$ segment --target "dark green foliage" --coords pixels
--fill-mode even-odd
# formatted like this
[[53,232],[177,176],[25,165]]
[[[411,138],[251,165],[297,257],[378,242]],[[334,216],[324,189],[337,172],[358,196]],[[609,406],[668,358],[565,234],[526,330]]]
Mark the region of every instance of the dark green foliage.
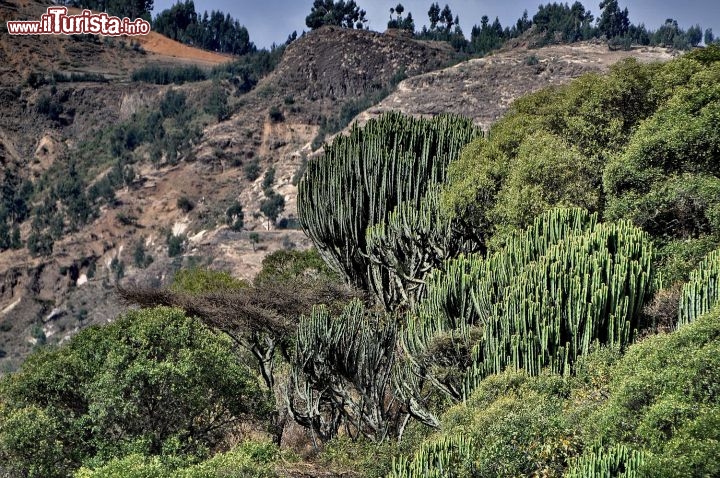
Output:
[[183,235],[176,235],[172,233],[168,234],[166,239],[168,248],[168,257],[175,257],[180,255],[184,252],[185,246],[186,237]]
[[111,262],[110,266],[110,270],[113,275],[113,278],[116,284],[124,277],[124,271],[125,269],[124,262],[120,260],[116,257],[114,257]]
[[185,93],[174,89],[168,90],[160,104],[160,111],[163,117],[168,118],[174,117],[182,114],[185,110],[187,97]]
[[38,113],[45,115],[52,121],[58,121],[60,118],[60,116],[63,112],[63,106],[55,98],[45,94],[43,94],[38,100],[36,104],[36,108]]
[[157,455],[168,449],[183,454],[200,454],[219,443],[221,433],[239,419],[248,416],[264,419],[268,410],[265,396],[251,371],[235,361],[229,339],[219,336],[176,309],[157,308],[130,312],[111,325],[85,329],[62,348],[38,352],[29,358],[18,373],[4,378],[0,387],[3,406],[0,412],[0,461],[6,469],[24,476],[48,478],[66,476],[83,463],[99,465],[113,458],[130,453]]
[[188,66],[165,67],[154,65],[148,65],[136,70],[132,73],[132,81],[140,81],[162,85],[175,84],[179,85],[189,82],[195,82],[207,80],[207,73],[195,65]]
[[718,182],[717,162],[718,151],[716,111],[717,105],[718,63],[709,54],[705,64],[691,55],[662,65],[642,65],[630,60],[617,65],[605,76],[585,76],[562,88],[545,90],[518,100],[507,116],[493,126],[487,139],[479,139],[465,150],[460,160],[450,166],[449,184],[443,196],[443,209],[478,230],[484,242],[493,235],[499,244],[507,231],[527,226],[534,216],[555,205],[583,207],[610,219],[630,219],[653,236],[664,240],[701,238],[710,235],[716,237]]
[[260,175],[261,168],[258,160],[254,159],[246,164],[243,169],[245,176],[248,181],[254,181],[261,176]]
[[459,154],[460,149],[478,133],[470,121],[450,116],[440,116],[431,120],[412,119],[399,114],[389,114],[367,123],[363,128],[353,127],[349,136],[338,136],[325,150],[322,156],[309,162],[305,175],[299,184],[298,199],[298,210],[301,223],[325,260],[351,283],[364,289],[370,289],[368,250],[365,236],[369,226],[385,223],[389,215],[399,204],[407,201],[414,206],[418,205],[428,190],[445,178],[447,164]]
[[247,29],[229,15],[219,11],[213,11],[208,15],[207,10],[202,16],[196,12],[193,0],[187,0],[177,3],[170,8],[162,11],[155,18],[152,24],[153,30],[172,39],[207,50],[238,55],[243,55],[255,50],[255,46],[250,41]]
[[230,111],[227,98],[228,96],[224,88],[219,83],[215,82],[209,92],[204,109],[207,113],[212,115],[219,121],[226,121],[230,116]]
[[629,13],[627,9],[621,10],[617,0],[604,0],[599,4],[602,10],[602,14],[598,20],[598,29],[600,34],[604,35],[609,39],[625,36],[628,32],[630,26]]
[[266,172],[263,179],[262,184],[262,188],[266,196],[270,196],[272,191],[272,187],[275,181],[275,172],[276,172],[274,167],[270,167]]
[[586,40],[593,37],[595,33],[592,24],[594,17],[580,2],[575,2],[571,7],[567,3],[552,3],[538,6],[538,12],[532,17],[532,23],[538,31],[544,33],[544,38],[541,44],[554,43],[558,33],[563,42],[573,42],[581,40]]
[[139,268],[145,268],[149,266],[153,261],[153,257],[147,253],[145,246],[145,240],[142,238],[135,242],[133,250],[133,258],[135,266]]
[[211,72],[212,77],[218,79],[227,79],[236,88],[236,95],[244,94],[253,89],[262,78],[273,71],[281,59],[284,52],[284,45],[266,50],[265,49],[251,52],[232,62],[230,62],[214,67]]
[[271,121],[276,123],[284,121],[284,117],[283,113],[279,107],[278,106],[275,106],[271,107],[268,114]]
[[285,208],[285,200],[283,196],[271,189],[268,193],[266,190],[266,198],[261,201],[260,210],[267,218],[269,222],[274,224],[279,216]]
[[195,208],[195,202],[186,196],[183,195],[178,198],[176,202],[177,207],[183,211],[183,212],[188,213]]
[[607,215],[612,218],[628,218],[655,236],[662,238],[690,239],[704,235],[720,233],[720,168],[717,163],[720,156],[720,127],[717,117],[720,112],[720,61],[703,67],[693,61],[684,59],[666,67],[668,75],[683,74],[680,78],[670,77],[684,86],[670,93],[668,101],[657,109],[651,117],[640,125],[622,153],[615,156],[605,168],[604,183],[608,198]]
[[484,55],[491,51],[500,48],[506,39],[506,35],[497,17],[491,25],[489,22],[489,17],[483,15],[480,26],[474,25],[471,32],[469,51],[474,54],[480,55]]
[[232,231],[238,232],[242,230],[244,226],[244,214],[242,206],[237,200],[226,210],[226,225],[227,223]]
[[[415,29],[415,24],[411,13],[410,11],[406,17],[401,16],[405,10],[404,6],[402,4],[398,3],[396,7],[391,7],[390,12],[391,18],[387,25],[387,29],[397,29],[409,31],[410,33],[414,33]],[[392,18],[392,14],[396,14],[396,18]]]
[[259,234],[255,232],[251,232],[248,237],[250,242],[251,242],[253,250],[254,253],[255,251],[257,246],[261,241],[262,240]]
[[327,25],[362,29],[367,21],[365,17],[366,12],[359,7],[354,0],[314,0],[310,13],[306,18],[306,25],[313,30]]

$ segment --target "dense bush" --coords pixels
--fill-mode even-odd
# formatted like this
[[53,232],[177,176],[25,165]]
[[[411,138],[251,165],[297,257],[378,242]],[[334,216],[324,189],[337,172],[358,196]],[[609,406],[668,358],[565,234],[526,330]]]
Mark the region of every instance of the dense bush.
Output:
[[221,441],[224,432],[240,419],[263,419],[268,412],[266,397],[250,369],[236,362],[229,339],[218,335],[176,309],[157,308],[130,312],[111,325],[86,329],[61,348],[43,350],[29,357],[19,372],[2,380],[0,387],[0,468],[26,476],[44,477],[66,476],[82,464],[94,466],[131,453],[154,455],[169,453],[202,455]]
[[276,446],[268,442],[259,442],[247,441],[227,452],[219,453],[211,458],[196,464],[190,464],[185,460],[174,457],[160,458],[134,454],[112,460],[107,464],[94,469],[84,468],[78,471],[73,477],[78,478],[222,478],[233,476],[252,478],[276,478],[280,475],[275,471],[277,462],[280,457],[280,451]]
[[163,85],[167,85],[173,83],[178,85],[188,82],[192,82],[203,81],[207,79],[207,74],[201,69],[195,65],[189,66],[165,67],[154,65],[149,65],[136,70],[132,74],[132,80]]
[[[717,391],[720,350],[720,309],[671,334],[657,336],[630,347],[623,358],[613,349],[596,351],[581,362],[573,379],[546,374],[533,378],[523,373],[508,372],[485,379],[466,402],[449,410],[442,418],[443,431],[424,442],[411,457],[396,459],[392,478],[439,476],[460,477],[562,476],[567,471],[572,476],[626,476],[606,473],[616,464],[615,471],[635,469],[637,476],[676,477],[715,476],[720,468],[718,453],[720,397]],[[593,474],[581,473],[593,464]]]
[[629,219],[648,232],[664,246],[666,241],[699,239],[705,237],[719,238],[718,214],[720,138],[715,118],[718,113],[717,88],[720,63],[711,59],[700,61],[690,55],[664,64],[641,65],[631,59],[613,67],[607,76],[588,75],[560,88],[544,90],[516,101],[507,116],[493,126],[488,137],[478,139],[463,152],[461,159],[450,166],[449,183],[443,197],[444,210],[479,229],[486,243],[494,235],[492,246],[502,244],[504,233],[527,225],[536,214],[556,205],[584,207],[610,219]]
[[243,288],[249,285],[246,281],[234,278],[228,273],[224,271],[217,271],[206,269],[195,268],[191,269],[182,269],[175,274],[171,287],[171,290],[196,294],[212,292],[235,290]]

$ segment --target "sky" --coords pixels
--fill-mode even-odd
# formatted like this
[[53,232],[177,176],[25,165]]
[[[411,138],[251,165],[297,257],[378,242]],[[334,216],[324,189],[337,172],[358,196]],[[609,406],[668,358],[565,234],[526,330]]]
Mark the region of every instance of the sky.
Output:
[[[218,10],[229,13],[248,29],[251,40],[260,48],[267,48],[273,43],[283,43],[291,32],[306,30],[305,19],[312,7],[313,0],[194,0],[197,12]],[[716,36],[720,36],[720,0],[619,0],[621,8],[628,7],[632,23],[643,23],[652,30],[663,24],[666,18],[674,18],[684,30],[698,23],[703,29],[712,28]],[[442,7],[447,3],[451,7],[453,14],[460,16],[460,23],[465,35],[469,37],[472,26],[479,23],[482,16],[487,15],[491,20],[498,16],[503,27],[513,25],[526,8],[531,18],[540,4],[550,3],[550,0],[523,0],[519,1],[499,0],[399,0],[405,8],[405,14],[412,12],[417,29],[428,23],[427,14],[430,5],[435,1]],[[357,4],[367,12],[368,24],[371,30],[382,31],[386,29],[390,7],[397,5],[398,0],[356,0]],[[178,0],[154,0],[154,14],[172,6]],[[600,11],[599,6],[600,0],[580,0],[598,18]]]

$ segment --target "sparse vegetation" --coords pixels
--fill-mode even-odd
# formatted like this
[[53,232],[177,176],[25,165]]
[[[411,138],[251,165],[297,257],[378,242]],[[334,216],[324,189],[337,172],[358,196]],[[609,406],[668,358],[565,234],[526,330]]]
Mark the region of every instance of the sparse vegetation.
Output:
[[154,260],[152,256],[147,253],[145,245],[145,239],[141,238],[135,242],[133,249],[133,258],[135,266],[139,268],[143,269],[149,266]]

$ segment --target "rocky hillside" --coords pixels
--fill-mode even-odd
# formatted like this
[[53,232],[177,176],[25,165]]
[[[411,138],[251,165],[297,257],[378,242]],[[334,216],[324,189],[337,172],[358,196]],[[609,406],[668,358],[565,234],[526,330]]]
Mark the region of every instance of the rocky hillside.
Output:
[[[266,254],[282,248],[306,248],[311,244],[295,223],[296,180],[323,125],[389,93],[385,99],[357,117],[361,121],[390,109],[423,116],[451,112],[468,115],[486,129],[519,95],[593,71],[601,71],[622,58],[637,57],[642,61],[666,60],[671,54],[663,50],[644,49],[627,52],[609,52],[605,46],[590,44],[528,50],[520,46],[483,59],[456,64],[452,50],[444,43],[421,42],[393,32],[379,33],[323,27],[289,44],[278,67],[249,93],[234,95],[234,78],[169,86],[129,82],[130,72],[144,65],[196,65],[206,68],[227,58],[187,47],[154,34],[140,40],[107,40],[89,37],[0,37],[0,161],[4,174],[10,171],[42,188],[49,171],[61,171],[72,161],[84,158],[89,185],[99,182],[113,170],[99,139],[117,133],[117,126],[134,122],[134,114],[158,110],[169,89],[186,93],[188,107],[199,112],[192,122],[200,131],[175,162],[151,162],[152,151],[145,145],[133,151],[132,181],[115,192],[115,202],[102,205],[95,220],[55,242],[51,256],[32,257],[27,248],[0,252],[0,369],[13,369],[38,342],[60,342],[82,327],[111,320],[125,307],[116,301],[113,290],[116,283],[167,284],[176,269],[194,265],[227,270],[237,277],[253,278]],[[0,22],[15,18],[36,18],[48,5],[38,2],[0,1]],[[268,185],[264,176],[271,168],[276,172],[269,186],[285,199],[285,208],[274,225],[259,211]],[[210,89],[219,86],[229,93],[230,118],[221,121],[202,112]],[[53,72],[102,75],[106,81],[88,81],[86,76],[55,84],[32,84],[33,75],[45,77]],[[236,201],[243,205],[245,228],[238,233],[225,226],[225,211]],[[182,254],[170,257],[167,237],[179,237],[185,242]],[[139,243],[153,262],[140,268],[133,255]],[[56,116],[42,113],[39,105],[46,100],[60,108]],[[31,233],[30,218],[19,227],[24,242]],[[188,199],[192,207],[179,207],[181,199]]]
[[632,57],[643,63],[666,61],[674,57],[677,53],[663,48],[638,47],[628,51],[611,51],[604,43],[586,42],[569,45],[553,45],[537,49],[528,49],[523,46],[502,50],[483,58],[470,60],[445,69],[416,76],[400,83],[396,91],[381,102],[362,113],[356,119],[363,125],[368,119],[389,111],[399,110],[405,113],[420,116],[429,116],[450,112],[470,117],[485,130],[504,113],[513,101],[524,94],[552,85],[562,84],[587,73],[607,71],[616,62]]
[[[228,270],[238,277],[252,278],[266,253],[282,248],[309,248],[309,240],[293,225],[295,188],[292,183],[324,116],[335,114],[344,103],[389,87],[400,71],[404,76],[423,73],[452,63],[452,52],[443,46],[390,35],[323,28],[290,44],[278,69],[247,95],[233,95],[233,78],[219,82],[229,94],[230,119],[219,122],[202,111],[212,81],[169,86],[129,82],[131,72],[146,65],[171,66],[193,64],[205,68],[228,58],[193,49],[153,34],[140,40],[107,40],[90,37],[0,37],[3,73],[0,77],[0,155],[4,180],[8,173],[33,182],[40,191],[72,162],[81,166],[91,186],[113,172],[103,141],[138,119],[134,115],[158,109],[170,89],[186,93],[188,108],[199,113],[192,121],[201,131],[174,163],[153,164],[145,145],[133,151],[132,182],[116,191],[113,203],[100,206],[97,219],[55,241],[50,257],[31,255],[27,248],[0,252],[0,370],[12,370],[37,343],[62,341],[80,328],[112,319],[125,307],[116,301],[113,290],[116,283],[166,284],[177,268],[198,265]],[[278,222],[283,229],[271,224],[258,210],[264,195],[264,174],[272,167],[276,172],[271,187],[285,198],[287,205]],[[0,21],[37,18],[47,6],[42,2],[0,2]],[[225,210],[239,200],[245,212],[245,230],[236,233],[225,226]],[[185,245],[181,255],[169,258],[168,236],[183,238]],[[139,243],[153,263],[139,268],[132,254]],[[21,223],[20,234],[24,243],[30,235],[32,218]],[[180,198],[191,200],[193,208],[178,208]],[[259,171],[249,180],[248,165],[253,165]],[[48,81],[54,74],[67,77],[62,81]],[[280,117],[270,118],[272,109],[280,111]]]

